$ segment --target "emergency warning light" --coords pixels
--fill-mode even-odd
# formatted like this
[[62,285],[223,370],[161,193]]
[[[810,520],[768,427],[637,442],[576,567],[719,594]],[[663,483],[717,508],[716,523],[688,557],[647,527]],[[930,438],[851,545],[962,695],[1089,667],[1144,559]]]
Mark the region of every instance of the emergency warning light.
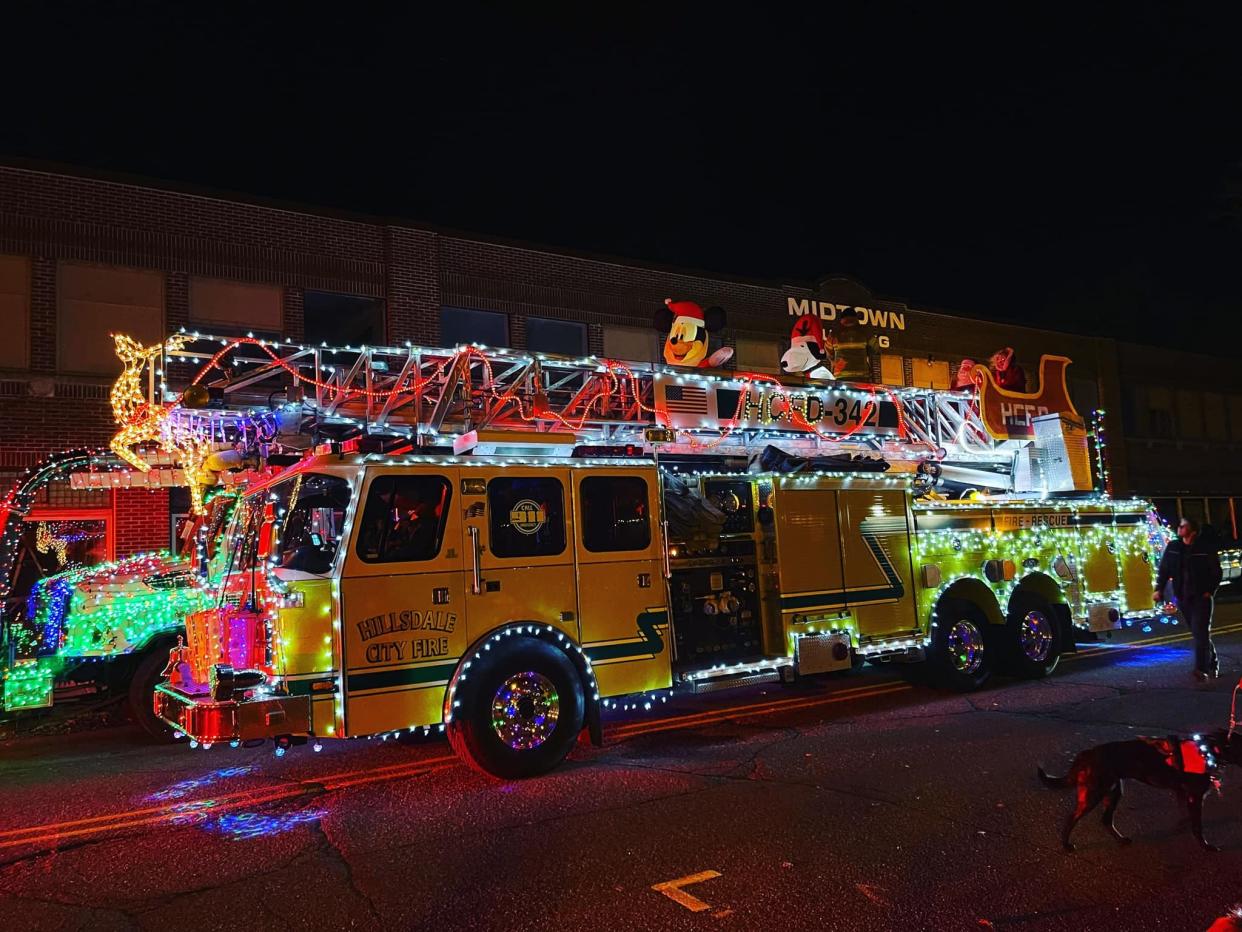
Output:
[[641,457],[645,455],[644,446],[637,444],[626,444],[622,445],[584,445],[575,447],[572,456],[576,458],[593,457],[626,458],[631,457]]

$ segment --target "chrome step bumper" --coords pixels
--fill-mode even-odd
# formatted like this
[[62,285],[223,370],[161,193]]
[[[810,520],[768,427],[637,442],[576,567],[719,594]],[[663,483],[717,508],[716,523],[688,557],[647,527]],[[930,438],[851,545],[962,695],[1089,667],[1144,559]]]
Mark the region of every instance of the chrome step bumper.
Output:
[[155,689],[154,704],[156,715],[173,728],[202,743],[238,740],[242,741],[289,736],[304,736],[310,733],[311,711],[310,696],[277,695],[245,700],[214,701],[208,692],[191,693],[161,682]]

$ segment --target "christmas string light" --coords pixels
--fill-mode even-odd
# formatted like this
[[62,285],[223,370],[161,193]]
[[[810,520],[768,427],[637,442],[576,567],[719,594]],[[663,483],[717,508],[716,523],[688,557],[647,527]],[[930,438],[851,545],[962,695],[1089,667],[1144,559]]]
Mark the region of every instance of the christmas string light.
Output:
[[[651,390],[649,380],[659,376],[713,387],[769,383],[780,397],[792,401],[811,396],[818,385],[786,391],[774,377],[753,373],[716,376],[667,366],[643,365],[641,377],[631,363],[591,356],[578,359],[488,347],[476,343],[453,349],[362,347],[362,352],[398,354],[407,361],[394,385],[372,388],[369,375],[365,387],[322,379],[302,371],[309,363],[295,364],[298,355],[312,349],[317,353],[357,352],[354,347],[321,349],[287,341],[216,337],[194,333],[190,338],[220,343],[194,379],[197,384],[214,368],[224,372],[224,357],[244,346],[258,346],[270,364],[265,368],[285,371],[297,381],[328,393],[333,398],[300,401],[308,412],[364,430],[409,437],[417,431],[388,422],[388,413],[407,397],[416,400],[435,382],[443,396],[457,385],[465,386],[466,410],[479,413],[482,424],[498,424],[510,415],[522,424],[553,423],[578,433],[597,415],[602,418],[619,403],[624,426],[634,429],[654,423],[668,424],[667,411],[644,400]],[[828,443],[844,443],[863,433],[878,403],[877,392],[882,387],[897,415],[894,429],[867,430],[866,437],[925,445],[937,459],[945,452],[931,443],[927,426],[912,431],[906,400],[915,400],[929,419],[935,416],[927,401],[927,391],[865,384],[835,383],[833,395],[857,399],[866,406],[867,416],[841,432],[825,431],[809,411],[801,413],[802,402],[787,405],[778,420],[763,427],[764,435],[774,439],[813,439]],[[592,378],[575,391],[564,412],[551,407],[540,381],[541,365],[572,373],[575,369]],[[679,429],[691,448],[716,449],[740,427],[737,409],[729,424],[702,426],[717,435],[714,440],[701,441],[692,429]],[[345,415],[338,405],[355,397],[383,403],[382,427]],[[505,376],[515,378],[506,387],[495,373],[493,360],[506,364]],[[431,358],[431,367],[421,361],[415,368],[412,382],[406,373],[416,355],[419,360]],[[782,420],[798,430],[785,432],[770,429]],[[275,351],[283,346],[298,350],[287,359]],[[215,414],[208,421],[216,426],[232,415]],[[178,354],[195,361],[200,357],[190,349]],[[479,369],[478,384],[468,373],[476,365]],[[175,420],[193,417],[179,408]],[[598,428],[615,433],[616,422]],[[738,393],[744,405],[750,393]],[[244,360],[234,354],[234,368]],[[350,379],[361,368],[359,363],[350,372]],[[424,429],[422,437],[438,436]]]
[[183,334],[173,335],[162,343],[144,346],[126,335],[114,334],[115,351],[124,368],[110,391],[110,403],[119,428],[109,446],[116,455],[143,473],[150,472],[150,464],[131,449],[144,442],[158,442],[161,449],[178,457],[190,490],[192,513],[203,514],[203,488],[210,480],[203,467],[211,451],[211,440],[196,431],[186,429],[170,418],[171,408],[147,403],[142,388],[142,373],[156,358],[181,349],[191,338]]
[[14,564],[21,545],[24,520],[29,514],[36,496],[47,484],[65,476],[70,472],[93,465],[101,450],[82,448],[54,454],[38,465],[29,469],[15,481],[0,503],[0,527],[4,528],[0,542],[0,602],[7,598],[13,579]]
[[1110,497],[1113,493],[1113,489],[1107,451],[1107,440],[1105,430],[1105,410],[1100,408],[1094,410],[1092,414],[1092,435],[1096,458],[1098,484],[1097,489]]

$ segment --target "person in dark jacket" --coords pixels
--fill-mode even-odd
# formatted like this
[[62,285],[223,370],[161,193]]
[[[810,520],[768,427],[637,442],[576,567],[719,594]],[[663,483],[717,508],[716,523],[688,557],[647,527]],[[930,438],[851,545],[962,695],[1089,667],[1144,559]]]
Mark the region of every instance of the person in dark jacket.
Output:
[[1221,581],[1222,574],[1218,552],[1207,539],[1200,536],[1198,524],[1193,519],[1182,517],[1177,528],[1178,539],[1169,542],[1161,558],[1154,601],[1160,603],[1166,584],[1171,580],[1178,605],[1189,626],[1195,642],[1195,678],[1200,681],[1217,677],[1219,669],[1216,651],[1211,639],[1211,624],[1215,593]]

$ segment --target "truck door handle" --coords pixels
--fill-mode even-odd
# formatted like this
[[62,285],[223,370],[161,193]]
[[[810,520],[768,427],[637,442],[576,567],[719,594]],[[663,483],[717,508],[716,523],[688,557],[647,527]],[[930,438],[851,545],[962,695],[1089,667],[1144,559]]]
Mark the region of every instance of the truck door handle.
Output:
[[473,525],[468,528],[471,541],[472,571],[472,579],[471,588],[472,594],[482,594],[482,583],[480,559],[479,528]]
[[666,520],[662,522],[663,536],[662,546],[663,568],[664,576],[667,580],[671,578],[671,570],[669,546],[669,522]]
[[640,573],[638,576],[638,588],[651,588],[651,574],[647,573]]

